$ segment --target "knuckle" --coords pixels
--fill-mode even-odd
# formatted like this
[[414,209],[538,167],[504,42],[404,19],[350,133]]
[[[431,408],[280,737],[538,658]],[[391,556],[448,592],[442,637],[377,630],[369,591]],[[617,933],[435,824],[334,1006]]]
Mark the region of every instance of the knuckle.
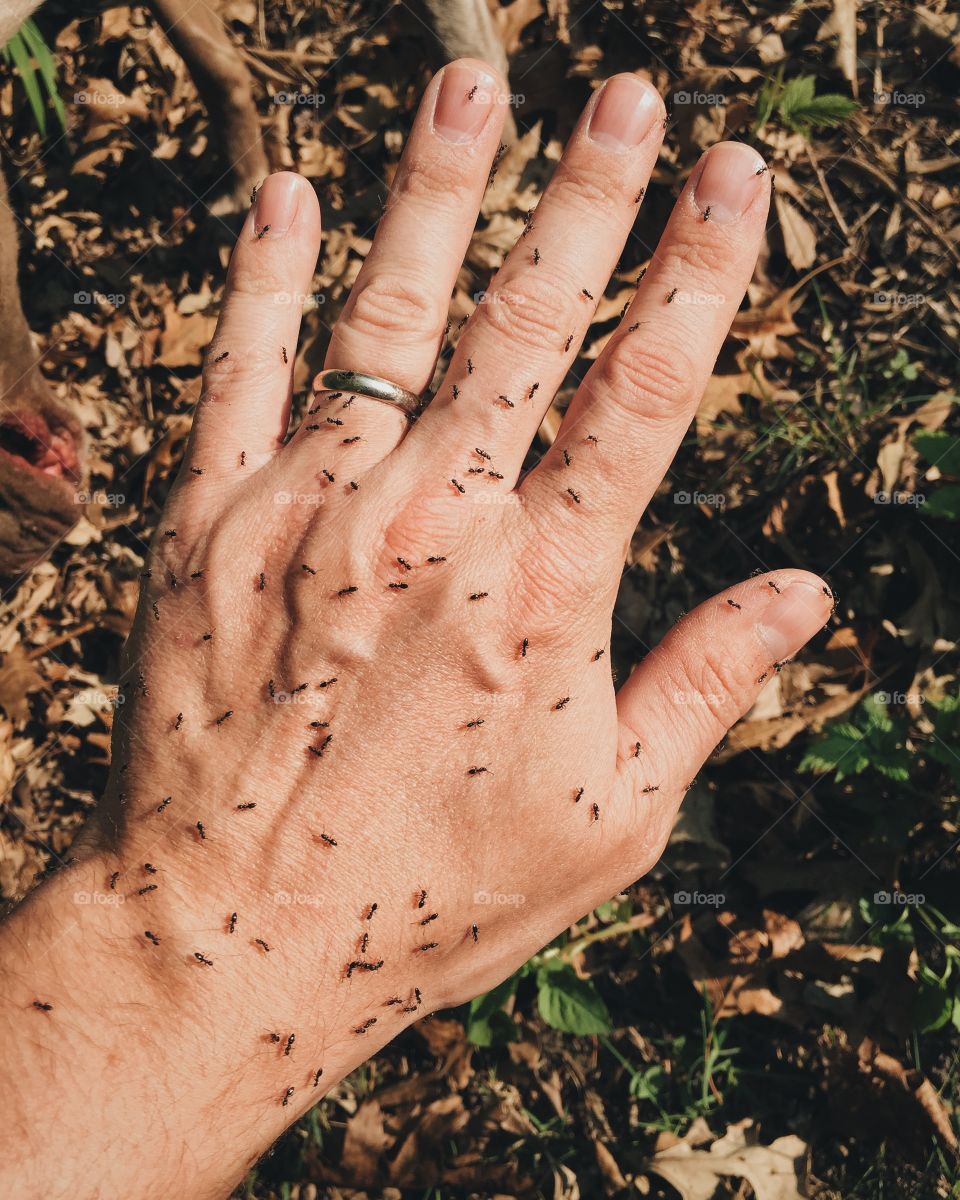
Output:
[[572,211],[579,217],[585,217],[593,221],[603,217],[603,210],[615,204],[621,204],[628,191],[627,180],[623,171],[605,171],[597,168],[588,172],[574,172],[562,159],[550,183],[549,196],[550,202]]
[[248,339],[240,348],[231,341],[231,349],[227,353],[216,343],[209,348],[203,371],[205,393],[215,394],[230,384],[235,384],[239,381],[257,381],[270,379],[276,374],[280,361],[273,345],[262,345],[259,339]]
[[696,278],[704,281],[717,282],[724,276],[730,265],[731,253],[729,246],[714,236],[712,232],[701,236],[680,236],[673,238],[663,252],[661,258],[665,278]]
[[458,210],[473,192],[472,172],[453,168],[443,157],[423,154],[407,164],[401,169],[395,180],[392,198],[392,206],[409,202],[445,210]]
[[660,345],[652,347],[629,337],[623,337],[598,366],[601,386],[613,401],[632,417],[655,421],[673,421],[688,408],[692,401],[697,374],[688,351],[680,347]]
[[514,281],[506,281],[499,285],[477,312],[481,320],[491,329],[524,348],[537,349],[559,349],[574,326],[573,307],[567,286],[544,270],[538,268],[536,279],[529,272]]
[[742,716],[744,683],[733,661],[721,659],[709,653],[681,657],[669,677],[673,692],[670,698],[677,706],[694,707],[702,714],[701,720],[710,725],[711,736],[724,734]]
[[401,334],[407,341],[432,341],[440,338],[446,317],[428,293],[415,282],[402,276],[386,274],[375,274],[355,287],[349,307],[342,319],[347,328],[361,334]]

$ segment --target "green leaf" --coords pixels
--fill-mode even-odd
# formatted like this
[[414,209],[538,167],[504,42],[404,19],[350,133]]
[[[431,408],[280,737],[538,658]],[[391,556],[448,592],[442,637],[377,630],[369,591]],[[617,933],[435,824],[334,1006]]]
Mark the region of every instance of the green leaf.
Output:
[[853,114],[859,107],[855,101],[840,94],[830,93],[819,96],[815,95],[815,76],[799,76],[785,84],[777,105],[780,116],[786,126],[796,132],[807,134],[813,129],[837,126]]
[[924,515],[950,520],[960,520],[960,485],[948,484],[937,488],[922,507]]
[[34,21],[28,17],[21,27],[20,32],[38,64],[41,76],[62,129],[66,132],[66,113],[57,86],[57,70],[55,62],[47,45]]
[[960,477],[960,439],[944,430],[918,432],[913,439],[913,446],[925,460],[938,468],[943,475]]
[[515,1024],[503,1010],[504,1003],[516,992],[519,976],[515,973],[492,990],[477,997],[470,1003],[465,1035],[472,1044],[485,1047],[505,1044],[519,1037]]
[[609,1014],[603,999],[590,981],[580,979],[566,963],[540,968],[537,974],[538,992],[538,1006],[541,1017],[547,1024],[560,1031],[582,1036],[607,1033],[611,1028]]
[[941,1028],[954,1019],[956,1003],[950,983],[952,963],[948,963],[943,975],[939,977],[927,964],[921,963],[918,972],[918,991],[914,1002],[913,1019],[915,1027],[921,1032],[930,1032]]
[[17,32],[4,49],[8,50],[20,79],[41,135],[46,135],[46,114],[34,65],[21,32]]

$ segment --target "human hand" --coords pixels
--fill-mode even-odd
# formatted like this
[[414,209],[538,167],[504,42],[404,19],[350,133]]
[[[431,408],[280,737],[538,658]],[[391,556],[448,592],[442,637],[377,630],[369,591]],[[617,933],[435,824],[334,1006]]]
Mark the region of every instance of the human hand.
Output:
[[[594,95],[535,214],[464,330],[439,392],[416,423],[371,397],[318,393],[294,435],[286,441],[300,306],[290,300],[308,291],[321,236],[318,206],[306,180],[282,173],[266,180],[238,240],[190,446],[158,530],[129,651],[113,770],[90,853],[71,875],[124,897],[124,904],[90,911],[105,944],[131,958],[136,985],[177,1015],[177,1123],[189,1145],[216,1120],[217,1154],[192,1163],[191,1194],[219,1194],[292,1118],[412,1020],[490,989],[572,921],[643,874],[660,855],[685,788],[728,727],[750,707],[766,675],[825,623],[833,598],[818,578],[788,570],[740,583],[685,617],[614,694],[608,640],[624,548],[688,426],[752,271],[767,214],[769,177],[755,150],[733,143],[711,148],[693,171],[633,302],[571,403],[553,447],[522,481],[518,474],[548,403],[567,373],[634,220],[662,139],[663,105],[648,84],[622,75]],[[418,393],[431,381],[452,291],[498,142],[505,93],[484,66],[451,64],[429,86],[375,242],[332,337],[326,366],[368,371]],[[53,995],[48,1044],[74,1004],[50,955],[24,976],[25,999]],[[211,1116],[210,1098],[230,1082],[230,1116]],[[166,1162],[156,1190],[183,1182],[176,1163]],[[153,1092],[140,1110],[171,1109]],[[485,902],[500,893],[523,900],[510,906]]]

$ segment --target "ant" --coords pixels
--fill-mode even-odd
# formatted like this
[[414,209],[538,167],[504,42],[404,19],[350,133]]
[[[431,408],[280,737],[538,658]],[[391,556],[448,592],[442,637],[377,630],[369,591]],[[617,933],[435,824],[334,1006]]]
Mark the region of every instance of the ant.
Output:
[[347,969],[347,978],[351,977],[354,971],[376,972],[382,968],[385,962],[382,959],[372,963],[361,960],[355,960],[349,963]]
[[149,863],[144,863],[144,869],[147,873],[152,874],[157,874],[157,868],[153,864]]
[[198,832],[201,841],[206,840],[206,834],[204,826],[201,821],[196,821],[196,828]]
[[645,188],[641,187],[639,191],[635,197],[633,203],[638,205],[642,200],[645,194]]
[[306,564],[302,564],[301,569],[305,572],[311,575],[316,575],[316,569],[312,568]]
[[709,220],[711,211],[712,211],[712,206],[708,205],[705,209],[703,213],[703,221],[706,222]]
[[158,889],[158,885],[154,884],[150,884],[142,887],[137,891],[137,895],[141,896],[148,893]]
[[284,1049],[284,1056],[289,1056],[296,1038],[295,1033],[291,1033],[287,1038]]
[[259,228],[255,227],[255,231],[257,240],[261,240],[269,231],[271,227],[269,223]]
[[755,176],[758,177],[767,172],[769,168],[765,164],[755,171]]
[[571,333],[567,338],[564,344],[564,352],[568,352],[571,346],[574,336],[575,335]]
[[781,594],[781,590],[779,586],[772,580],[768,580],[767,583],[770,588],[771,588],[779,595]]
[[429,951],[438,947],[439,943],[434,941],[434,942],[425,943],[415,949],[414,953],[424,953]]
[[452,396],[454,400],[458,400],[460,393],[460,389],[456,384],[452,384]]
[[256,806],[256,802],[244,802],[236,805],[236,811],[244,811],[254,809]]
[[475,447],[475,452],[478,456],[487,461],[491,461],[491,455],[479,447]]
[[511,409],[515,407],[515,403],[507,398],[507,396],[503,394],[499,394],[497,399],[502,402],[506,405]]
[[529,392],[528,399],[532,400],[535,394],[540,386],[540,382],[535,382],[531,387]]
[[319,1082],[323,1074],[323,1068],[319,1068],[315,1073],[313,1079],[313,1087],[316,1088],[319,1084]]
[[259,591],[262,592],[265,590],[265,573],[260,571],[258,581],[259,587]]
[[324,681],[319,682],[316,686],[321,689],[324,689],[334,684],[338,681],[338,677],[332,677]]
[[466,729],[470,729],[477,728],[484,724],[484,719],[480,718],[476,718],[467,722],[465,726]]
[[635,744],[633,758],[639,758],[641,754],[642,750],[641,744],[638,740]]
[[282,1040],[280,1034],[276,1032],[271,1032],[269,1036],[272,1043],[278,1043]]
[[163,799],[157,807],[156,811],[159,813],[163,812],[166,807],[168,806],[172,799],[172,797],[168,796]]
[[565,466],[570,466],[572,461],[568,451],[565,448],[562,452],[563,461]]
[[327,468],[322,468],[322,473],[327,480],[332,483],[335,482],[335,478],[331,472]]
[[768,671],[763,671],[756,681],[757,684],[762,684],[766,680],[768,676]]
[[467,772],[468,776],[477,776],[484,773],[488,773],[489,769],[485,766],[474,766],[469,768]]
[[110,890],[116,890],[116,886],[120,875],[120,871],[116,871],[111,874],[109,884]]
[[323,832],[321,832],[319,836],[323,842],[331,846],[336,847],[338,844],[336,840],[330,836]]
[[729,606],[737,610],[738,611],[742,611],[742,606],[735,601],[731,599],[727,599],[726,602]]
[[161,940],[158,935],[148,930],[144,932],[144,936],[155,946],[159,945]]
[[472,375],[474,371],[474,365],[471,358],[467,357],[467,363],[468,375]]
[[32,1007],[40,1011],[47,1012],[51,1011],[53,1009],[53,1005],[47,1002],[43,1002],[39,1000],[32,1000]]
[[521,649],[520,654],[521,658],[526,658],[529,645],[529,639],[525,637],[521,643]]
[[641,322],[635,322],[628,327],[627,332],[630,333],[637,331],[639,329]]
[[371,1017],[366,1020],[360,1025],[354,1028],[352,1032],[356,1035],[361,1035],[366,1033],[377,1021],[377,1017]]
[[479,937],[479,930],[478,925],[474,923],[471,927],[472,938],[474,943],[478,943]]
[[360,954],[365,954],[367,950],[369,942],[369,932],[364,932],[361,939]]
[[595,822],[599,820],[600,815],[600,811],[598,803],[593,802],[591,808],[593,819]]
[[285,1090],[282,1100],[282,1106],[286,1107],[289,1103],[290,1098],[292,1097],[295,1091],[295,1087],[291,1086]]
[[[256,938],[255,943],[262,948],[265,952],[269,953],[271,948],[265,940],[261,938]],[[291,1035],[291,1041],[293,1036]]]
[[581,288],[581,294],[591,301],[593,301],[595,298],[592,293],[585,288]]
[[377,902],[373,902],[370,906],[368,910],[367,914],[365,918],[367,921],[371,920],[373,916],[377,911],[379,906]]
[[355,584],[341,589],[335,594],[339,597],[349,595],[357,592],[359,589]]
[[476,601],[489,596],[489,592],[484,591],[482,592],[473,593],[469,595],[469,600]]
[[581,498],[579,494],[572,488],[568,488],[567,493],[573,500],[578,506],[581,502]]
[[536,246],[533,253],[533,265],[535,266],[539,265],[541,257],[539,250]]
[[226,710],[215,722],[218,727],[227,721],[233,714],[234,710]]
[[441,563],[447,561],[446,556],[429,556],[426,561],[431,564],[436,564]]
[[229,357],[230,351],[224,351],[215,357],[213,360],[214,363],[219,363],[225,360]]
[[396,560],[398,564],[403,570],[408,571],[412,570],[412,566],[408,561],[403,558],[398,556]]
[[666,299],[666,303],[672,303],[679,291],[679,287],[674,287],[668,294]]
[[342,427],[344,424],[343,420],[333,417],[326,417],[326,423],[330,424],[335,426]]
[[362,440],[361,435],[356,435],[343,439],[341,442],[342,445],[351,445],[356,443]]
[[351,489],[355,491],[359,490],[359,483],[351,480],[349,485]]
[[213,636],[213,632],[205,632],[202,636],[201,640],[205,642],[212,640]]
[[592,657],[593,662],[599,661],[604,655],[606,651],[602,648],[597,649]]
[[191,472],[197,476],[202,476],[204,473],[204,469],[197,467],[190,467]]
[[649,794],[657,792],[660,790],[660,785],[647,785],[641,789],[642,794]]
[[472,101],[474,98],[478,90],[478,85],[474,84],[468,92],[466,97],[467,101]]
[[585,789],[581,785],[577,790],[574,796],[574,802],[578,804],[584,794]]
[[419,898],[417,907],[421,909],[424,907],[428,894],[426,890],[421,890]]
[[246,452],[241,450],[240,457],[240,466],[244,467],[246,463]]
[[572,697],[566,696],[557,701],[553,707],[555,711],[559,711],[565,708],[568,704],[571,698]]
[[202,965],[212,967],[214,963],[207,956],[200,952],[194,952],[194,958]]
[[230,916],[228,924],[228,931],[231,935],[235,932],[237,924],[238,915],[235,911]]
[[635,282],[635,286],[639,284],[643,279],[648,269],[646,266],[640,272]]
[[452,477],[450,481],[456,489],[460,494],[465,494],[466,489],[459,481]]
[[287,350],[285,346],[281,346],[281,348],[283,363],[286,364],[288,363],[288,357]]
[[388,588],[396,590],[404,590],[408,589],[409,585],[405,582],[399,581],[401,582],[392,582],[388,584]]
[[502,479],[505,477],[502,473],[491,470],[488,470],[487,473],[490,477],[497,479]]
[[160,613],[158,605],[156,602],[153,602],[151,608],[152,606],[152,611],[155,618],[158,622],[160,619]]
[[434,920],[438,918],[438,913],[435,912],[431,914],[420,920],[419,925],[424,926],[430,923]]
[[198,579],[202,578],[205,570],[201,569],[191,573],[190,579]]

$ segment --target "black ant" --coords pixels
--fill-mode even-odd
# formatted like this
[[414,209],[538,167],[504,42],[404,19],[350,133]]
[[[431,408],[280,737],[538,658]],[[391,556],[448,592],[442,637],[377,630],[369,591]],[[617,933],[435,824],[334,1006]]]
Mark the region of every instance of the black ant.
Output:
[[581,288],[581,294],[587,298],[592,301],[595,299],[592,293],[585,288]]
[[493,478],[502,480],[505,476],[501,473],[496,471],[488,470],[487,473],[488,476]]
[[434,942],[425,943],[415,949],[414,953],[424,953],[429,951],[438,947],[439,943],[434,941]]
[[398,556],[396,560],[398,564],[403,570],[408,571],[412,570],[412,566],[408,561],[403,558]]
[[388,589],[400,590],[404,590],[408,589],[409,585],[405,582],[399,581],[401,582],[392,582],[388,584]]
[[275,698],[276,692],[275,683],[273,679],[269,679],[267,685],[268,693],[271,699]]
[[446,556],[429,556],[426,561],[431,564],[436,564],[441,563],[447,561]]
[[147,873],[152,874],[157,874],[157,868],[153,864],[149,863],[144,863],[144,869]]
[[332,483],[335,482],[335,478],[331,472],[327,468],[322,468],[322,473],[327,480]]
[[240,457],[240,465],[241,467],[245,466],[246,460],[246,452],[241,450]]
[[762,684],[766,680],[768,676],[768,671],[763,671],[756,681],[757,684]]
[[529,392],[528,399],[532,400],[540,385],[539,381],[532,384]]
[[779,586],[772,580],[768,580],[767,583],[770,588],[771,588],[779,595],[781,594],[781,590]]
[[194,957],[201,965],[213,967],[213,962],[207,956],[200,952],[194,952]]
[[220,726],[228,720],[233,714],[234,710],[226,710],[215,722],[216,726]]
[[541,257],[540,254],[539,249],[535,247],[533,254],[533,265],[535,266],[539,265]]
[[515,407],[515,403],[513,401],[509,400],[507,396],[503,394],[499,394],[497,399],[502,402],[511,409]]
[[570,466],[572,461],[568,451],[565,448],[562,452],[563,461],[565,466]]
[[474,84],[468,92],[466,97],[467,101],[472,101],[474,98],[478,90],[478,85]]
[[169,796],[163,799],[157,807],[156,811],[159,813],[163,812],[166,807],[167,807],[173,798]]
[[649,794],[657,792],[660,790],[660,785],[647,785],[641,789],[641,794]]
[[557,701],[553,707],[554,711],[559,711],[565,708],[570,701],[571,697],[567,696]]
[[604,655],[606,651],[602,648],[597,649],[592,657],[593,662],[599,661]]
[[574,336],[575,335],[571,333],[567,338],[564,344],[564,352],[568,352],[571,346]]
[[282,1039],[280,1034],[277,1032],[271,1032],[269,1035],[270,1041],[275,1044],[279,1043]]
[[371,920],[373,916],[377,911],[379,906],[377,902],[373,902],[370,906],[368,910],[365,918],[367,921]]
[[213,634],[210,630],[202,635],[201,640],[205,642],[212,640]]
[[155,618],[158,622],[160,619],[160,613],[158,605],[156,602],[153,602],[151,608],[152,606],[152,611]]
[[337,841],[335,839],[323,832],[321,832],[319,836],[320,836],[321,840],[327,844],[334,847],[338,845]]
[[353,1033],[356,1035],[361,1035],[366,1033],[377,1021],[377,1017],[371,1017],[366,1020],[360,1025],[353,1029]]
[[475,944],[478,943],[479,937],[479,930],[478,925],[474,923],[471,927],[471,931],[473,940]]
[[259,591],[262,592],[265,590],[266,583],[265,576],[265,572],[260,572],[258,579]]
[[141,896],[158,889],[158,884],[149,884],[138,889],[137,895]]
[[633,758],[639,758],[642,751],[642,744],[638,741],[635,742]]
[[159,945],[161,940],[158,935],[148,930],[144,931],[144,936],[155,946]]
[[31,1006],[40,1011],[47,1012],[52,1011],[53,1005],[47,1002],[43,1002],[39,1000],[33,1000]]
[[627,332],[630,333],[637,331],[640,327],[640,322],[635,322],[628,327]]
[[727,598],[726,602],[729,606],[739,611],[742,611],[742,606],[734,600]]
[[645,194],[645,188],[641,188],[635,197],[633,203],[638,205],[642,200]]
[[520,654],[521,658],[526,658],[529,645],[529,638],[523,638],[521,643],[521,647]]
[[434,912],[420,920],[419,925],[424,926],[430,923],[434,920],[438,918],[438,913]]
[[265,952],[269,953],[271,948],[265,940],[261,938],[256,938],[255,943],[262,948]]
[[472,375],[474,371],[474,365],[471,358],[467,357],[467,365],[468,375]]
[[253,809],[256,807],[256,802],[246,802],[235,805],[237,811],[245,811]]
[[576,791],[574,798],[574,802],[577,803],[581,800],[584,794],[585,789],[581,785]]
[[489,596],[489,593],[485,591],[481,592],[473,593],[469,595],[469,600],[476,601]]
[[767,172],[769,168],[765,164],[755,171],[755,176],[758,177]]
[[286,364],[288,363],[288,357],[287,350],[285,346],[281,346],[282,355],[283,363]]
[[291,1086],[285,1090],[281,1103],[285,1108],[289,1103],[290,1099],[293,1095],[295,1091],[295,1087]]
[[648,269],[646,266],[640,272],[635,282],[635,286],[639,284],[643,279]]
[[666,303],[672,303],[679,291],[679,287],[674,287],[668,294],[666,299]]
[[199,837],[201,841],[206,840],[206,834],[204,824],[200,821],[196,821],[196,828],[198,832]]
[[219,363],[225,360],[229,357],[229,351],[224,351],[215,357],[213,360],[214,363]]
[[349,595],[357,592],[359,589],[355,584],[341,589],[335,594],[339,597]]
[[579,494],[572,488],[568,488],[567,493],[573,500],[578,506],[581,502],[581,498]]
[[600,816],[600,811],[598,803],[593,802],[591,808],[593,819],[594,821],[598,821]]
[[238,919],[238,914],[234,911],[230,916],[228,924],[228,932],[231,934],[235,933]]
[[341,445],[351,445],[356,443],[362,440],[361,435],[355,435],[350,437],[342,439]]
[[320,682],[316,686],[321,689],[324,689],[334,684],[338,681],[338,677],[332,677],[328,679]]
[[343,420],[333,417],[326,417],[326,423],[339,427],[342,427],[344,424]]
[[191,467],[190,469],[193,474],[197,476],[202,476],[204,473],[204,469],[197,467]]
[[450,481],[456,489],[460,494],[465,494],[466,488],[453,477]]
[[316,569],[312,568],[306,564],[302,564],[301,569],[305,572],[311,575],[316,575]]
[[469,768],[467,772],[468,776],[477,776],[484,773],[488,773],[489,769],[485,766],[474,766]]
[[116,886],[120,875],[120,871],[116,871],[111,874],[109,884],[110,890],[116,890]]
[[703,213],[703,221],[706,222],[709,220],[711,211],[712,211],[712,206],[708,205],[705,209]]
[[321,1078],[323,1074],[323,1068],[319,1068],[315,1073],[313,1079],[313,1087],[316,1088],[319,1084]]
[[424,907],[428,894],[426,890],[421,890],[419,898],[417,907],[422,909]]
[[491,461],[491,456],[489,453],[478,447],[475,447],[475,452],[478,456],[487,461]]
[[480,718],[476,718],[467,722],[465,726],[466,729],[472,729],[477,728],[484,724],[484,719]]
[[385,963],[382,959],[375,962],[369,962],[361,960],[355,960],[349,963],[346,972],[347,978],[351,978],[353,971],[375,972],[381,969]]
[[269,231],[271,227],[269,223],[259,228],[255,226],[255,231],[257,240],[261,240]]
[[452,384],[452,396],[454,400],[458,400],[460,393],[460,389],[456,384]]
[[289,1056],[296,1039],[295,1033],[291,1033],[287,1039],[284,1048],[284,1056]]
[[190,578],[193,579],[198,579],[202,578],[205,570],[201,569],[191,573]]

